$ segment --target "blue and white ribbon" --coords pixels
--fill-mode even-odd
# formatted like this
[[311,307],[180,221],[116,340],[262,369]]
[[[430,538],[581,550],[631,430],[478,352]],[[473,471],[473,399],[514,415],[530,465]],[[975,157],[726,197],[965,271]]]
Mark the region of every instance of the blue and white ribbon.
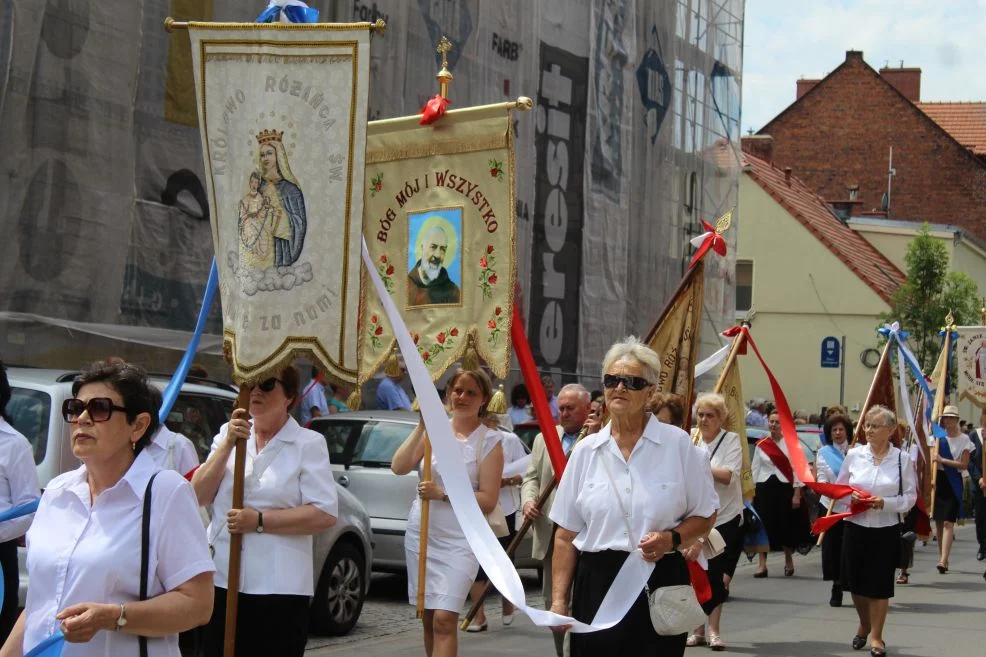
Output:
[[[0,522],[10,521],[15,519],[35,513],[40,502],[40,498],[36,498],[10,508],[0,514]],[[4,599],[4,587],[0,586],[0,607],[2,607]],[[0,567],[0,580],[3,576],[3,571]]]
[[284,23],[318,23],[319,10],[310,7],[300,0],[270,0],[267,8],[256,19],[255,23],[270,23],[278,21]]
[[207,319],[218,285],[218,276],[215,258],[213,258],[209,275],[196,325],[188,347],[178,367],[163,394],[162,406],[159,411],[159,422],[163,424],[166,420],[180,392],[198,348],[199,343],[205,328]]
[[60,630],[56,630],[53,634],[46,638],[24,655],[24,657],[60,657],[65,643],[65,639],[63,634]]

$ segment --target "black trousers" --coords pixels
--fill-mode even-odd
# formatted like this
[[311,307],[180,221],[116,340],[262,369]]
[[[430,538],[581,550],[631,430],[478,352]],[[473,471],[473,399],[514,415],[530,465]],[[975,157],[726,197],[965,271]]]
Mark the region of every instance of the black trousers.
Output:
[[986,549],[986,498],[978,486],[978,482],[973,482],[974,487],[973,492],[973,498],[976,534],[978,545],[980,549]]
[[[307,640],[309,621],[309,597],[297,595],[257,595],[240,593],[237,606],[236,657],[303,657]],[[227,590],[215,586],[214,610],[210,622],[203,628],[202,657],[222,657],[223,651]]]
[[[683,657],[687,635],[663,636],[657,634],[652,625],[646,594],[641,586],[641,591],[635,603],[620,623],[607,630],[582,634],[571,634],[570,657]],[[579,555],[574,577],[572,608],[572,617],[584,622],[591,622],[616,575],[628,556],[629,552],[608,550],[601,552],[584,552]],[[648,583],[652,589],[662,586],[688,584],[690,577],[684,558],[680,553],[666,555],[657,562]]]
[[0,612],[0,645],[5,643],[16,622],[18,615],[19,571],[17,552],[17,540],[0,543],[0,564],[3,570],[3,576],[4,596],[2,608]]

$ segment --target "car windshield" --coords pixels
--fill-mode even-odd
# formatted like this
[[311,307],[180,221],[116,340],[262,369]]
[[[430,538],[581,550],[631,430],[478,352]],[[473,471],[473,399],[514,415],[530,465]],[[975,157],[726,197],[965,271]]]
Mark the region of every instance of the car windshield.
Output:
[[12,420],[11,425],[25,436],[32,446],[35,463],[40,464],[43,460],[45,455],[51,408],[51,398],[46,392],[13,386],[11,390],[12,396],[7,405],[7,411]]
[[363,427],[352,455],[351,464],[389,467],[394,454],[415,427],[411,424],[388,422],[367,422]]

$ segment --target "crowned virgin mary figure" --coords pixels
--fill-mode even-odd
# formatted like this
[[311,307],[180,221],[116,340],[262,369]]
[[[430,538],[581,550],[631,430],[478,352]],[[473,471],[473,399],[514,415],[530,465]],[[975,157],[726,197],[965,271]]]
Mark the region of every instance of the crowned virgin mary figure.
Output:
[[307,219],[303,193],[299,184],[292,174],[282,140],[283,132],[272,130],[265,130],[256,136],[259,144],[259,166],[263,178],[260,189],[260,193],[274,201],[279,213],[274,226],[274,264],[278,267],[292,265],[298,260],[302,251],[307,228]]

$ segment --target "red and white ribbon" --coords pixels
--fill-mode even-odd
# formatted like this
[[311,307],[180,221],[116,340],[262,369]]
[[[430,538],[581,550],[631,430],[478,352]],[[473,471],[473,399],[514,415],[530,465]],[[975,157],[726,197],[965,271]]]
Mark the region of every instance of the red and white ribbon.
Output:
[[721,256],[725,256],[727,252],[727,245],[725,240],[721,234],[717,232],[714,227],[707,222],[703,220],[702,223],[706,232],[690,240],[692,246],[698,249],[690,262],[689,268],[693,267],[710,249],[714,251]]

